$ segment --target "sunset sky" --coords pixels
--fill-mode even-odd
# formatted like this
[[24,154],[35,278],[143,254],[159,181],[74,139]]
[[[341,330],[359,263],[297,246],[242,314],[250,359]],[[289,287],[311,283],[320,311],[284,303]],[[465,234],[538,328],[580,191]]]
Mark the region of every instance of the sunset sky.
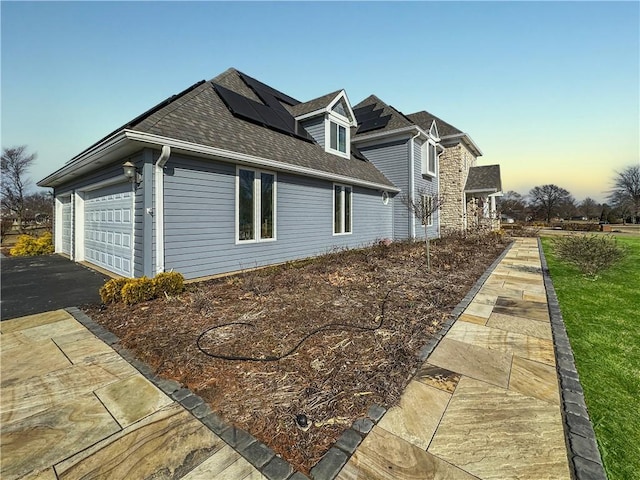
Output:
[[468,133],[484,153],[479,165],[501,164],[504,191],[515,190],[525,195],[535,185],[554,183],[570,191],[579,202],[587,196],[603,201],[615,171],[640,162],[640,3],[636,2],[422,2],[328,3],[109,2],[1,2],[2,40],[2,147],[25,145],[39,156],[30,176],[37,182],[96,141],[159,102],[202,79],[210,79],[232,66],[304,102],[343,87],[353,105],[372,93],[406,114],[425,109]]

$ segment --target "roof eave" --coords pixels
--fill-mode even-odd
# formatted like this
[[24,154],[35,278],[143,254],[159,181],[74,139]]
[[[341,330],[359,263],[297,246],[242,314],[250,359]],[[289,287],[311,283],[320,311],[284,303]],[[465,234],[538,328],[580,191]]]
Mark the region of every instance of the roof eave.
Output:
[[393,136],[405,133],[410,134],[415,131],[425,137],[430,136],[423,129],[415,125],[411,125],[413,126],[404,127],[397,129],[391,130],[387,130],[379,131],[375,133],[369,134],[358,135],[351,139],[352,143],[361,143],[369,140],[386,137]]
[[100,142],[73,158],[59,169],[36,183],[41,187],[55,187],[91,171],[100,166],[105,165],[113,161],[135,152],[136,148],[127,141],[126,131],[124,130],[114,134]]
[[458,133],[460,134],[445,135],[441,137],[441,141],[446,144],[450,141],[461,141],[466,144],[466,145],[476,157],[483,156],[482,152],[468,134],[464,133]]
[[129,154],[146,147],[159,148],[166,145],[171,147],[173,152],[228,161],[229,160],[242,164],[295,173],[307,176],[340,182],[397,193],[401,190],[391,184],[384,184],[295,165],[260,157],[157,135],[133,130],[124,130],[79,156],[74,158],[67,164],[52,174],[37,183],[40,187],[55,187]]

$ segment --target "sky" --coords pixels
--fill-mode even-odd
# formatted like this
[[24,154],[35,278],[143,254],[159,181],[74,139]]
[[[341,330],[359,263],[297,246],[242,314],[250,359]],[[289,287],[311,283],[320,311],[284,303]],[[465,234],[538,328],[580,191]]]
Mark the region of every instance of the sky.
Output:
[[467,133],[484,153],[477,165],[500,164],[504,191],[513,190],[525,195],[535,185],[555,184],[570,191],[578,202],[588,196],[603,202],[616,172],[640,162],[640,2],[97,2],[1,2],[1,147],[24,145],[39,155],[30,175],[36,183],[98,140],[156,104],[200,80],[209,80],[231,66],[303,102],[344,87],[353,106],[372,93],[406,114],[425,109]]

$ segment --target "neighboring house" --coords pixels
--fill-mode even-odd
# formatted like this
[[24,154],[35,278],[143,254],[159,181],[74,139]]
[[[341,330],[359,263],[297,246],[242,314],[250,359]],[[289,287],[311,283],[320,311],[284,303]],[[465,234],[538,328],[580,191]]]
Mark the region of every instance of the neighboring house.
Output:
[[496,211],[495,196],[502,196],[500,172],[499,166],[476,167],[477,158],[483,155],[469,134],[465,133],[434,115],[423,110],[406,116],[424,129],[435,123],[440,136],[440,142],[445,151],[440,156],[439,168],[440,194],[442,198],[440,213],[441,229],[446,230],[461,230],[480,225],[499,229],[499,219]]
[[[421,223],[401,202],[406,195],[430,203],[438,194],[438,157],[443,151],[436,122],[424,128],[372,95],[353,109],[343,89],[303,103],[232,68],[208,82],[202,81],[173,96],[106,136],[37,184],[55,189],[54,235],[56,251],[126,277],[152,276],[161,271],[177,270],[189,280],[318,255],[334,249],[364,246],[382,239],[406,239],[424,235]],[[437,212],[428,221],[430,237],[438,237],[441,227]]]

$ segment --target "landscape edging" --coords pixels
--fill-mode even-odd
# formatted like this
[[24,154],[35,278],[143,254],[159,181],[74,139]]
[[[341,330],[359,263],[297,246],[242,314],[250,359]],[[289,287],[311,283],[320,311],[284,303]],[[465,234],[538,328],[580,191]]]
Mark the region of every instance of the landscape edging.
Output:
[[[228,423],[209,408],[204,400],[176,381],[164,379],[155,375],[150,367],[134,357],[133,353],[120,345],[118,337],[97,323],[76,306],[64,309],[97,337],[109,345],[145,377],[171,398],[180,404],[214,433],[220,437],[270,480],[309,480],[309,478],[295,469],[266,445],[258,440],[247,432]],[[333,480],[338,474],[367,434],[382,418],[387,410],[383,407],[375,404],[370,407],[366,418],[357,419],[351,427],[344,432],[338,440],[311,470],[311,475],[314,480]],[[512,241],[486,270],[452,311],[438,333],[419,350],[418,357],[421,362],[425,361],[470,303],[491,274],[514,245]],[[417,369],[408,376],[412,378],[417,373]]]
[[572,479],[577,480],[608,480],[602,461],[592,423],[590,419],[584,398],[584,394],[576,367],[572,350],[558,301],[542,246],[541,238],[538,236],[538,246],[553,336],[559,387],[561,398],[561,411]]

